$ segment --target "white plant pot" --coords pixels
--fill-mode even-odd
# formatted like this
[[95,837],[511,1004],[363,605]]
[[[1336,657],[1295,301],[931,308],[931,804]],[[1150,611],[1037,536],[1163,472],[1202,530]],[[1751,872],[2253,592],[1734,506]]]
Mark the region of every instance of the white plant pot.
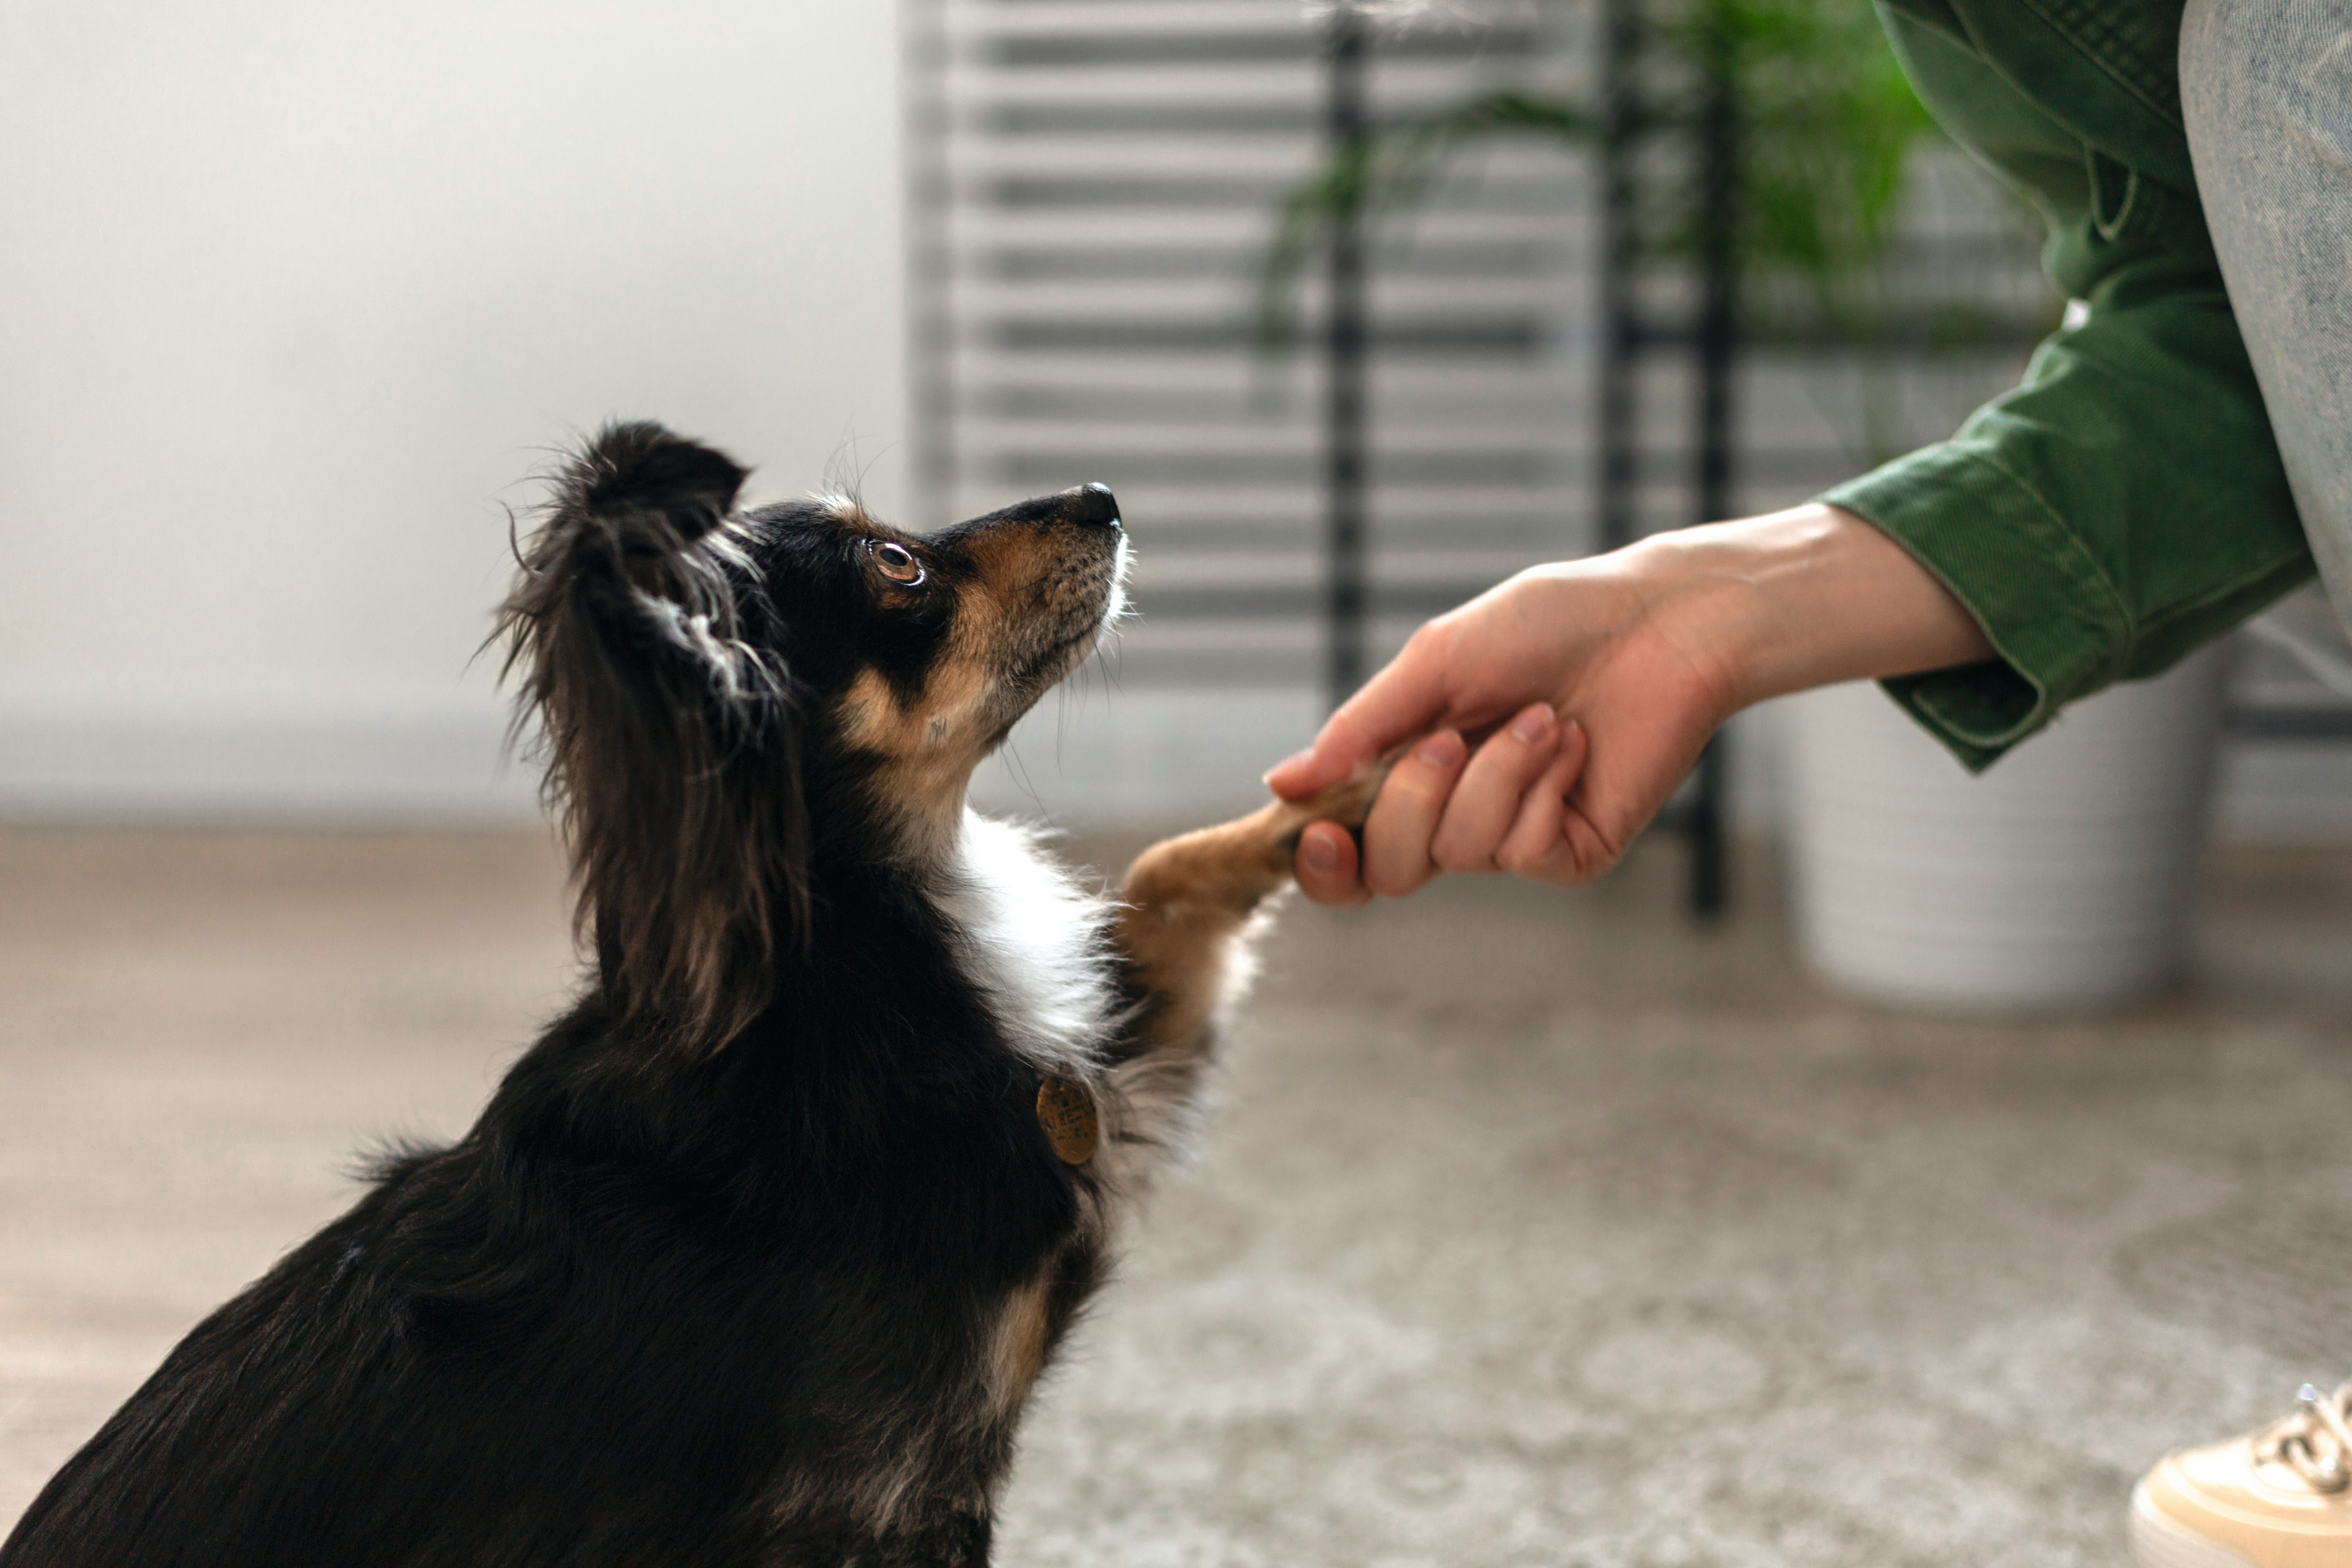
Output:
[[1870,681],[1839,686],[1790,698],[1784,705],[1792,803],[1790,849],[1796,928],[1806,961],[1833,985],[1866,1001],[1913,1012],[1985,1016],[2082,1012],[2124,1004],[2158,990],[2178,972],[2185,953],[2193,881],[2205,841],[2226,658],[2208,648],[2154,680],[2123,684],[2077,704],[1983,774],[1972,776]]

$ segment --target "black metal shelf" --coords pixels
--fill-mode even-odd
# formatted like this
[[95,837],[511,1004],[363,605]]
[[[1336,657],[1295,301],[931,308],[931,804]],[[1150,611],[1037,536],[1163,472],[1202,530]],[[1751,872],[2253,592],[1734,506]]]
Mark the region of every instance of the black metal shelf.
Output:
[[[1698,60],[1701,89],[1693,107],[1669,110],[1643,100],[1637,86],[1648,33],[1636,0],[1610,0],[1605,10],[1602,312],[1606,327],[1600,378],[1595,511],[1603,551],[1633,542],[1636,488],[1648,465],[1636,447],[1633,377],[1638,363],[1653,353],[1687,353],[1696,371],[1696,438],[1690,456],[1696,523],[1729,516],[1733,484],[1733,366],[1738,341],[1736,238],[1738,117],[1732,63],[1726,53]],[[1326,690],[1336,708],[1367,675],[1367,350],[1376,340],[1367,320],[1364,246],[1355,224],[1336,226],[1326,261],[1328,303],[1322,347],[1328,363],[1324,610],[1327,642]],[[1639,195],[1635,147],[1646,138],[1673,133],[1695,138],[1700,305],[1686,323],[1649,320],[1635,306],[1634,276],[1641,251],[1633,219]],[[1729,897],[1725,822],[1728,764],[1726,739],[1717,734],[1698,759],[1694,786],[1659,824],[1690,843],[1689,908],[1700,919],[1720,915]],[[1334,10],[1326,32],[1324,131],[1331,147],[1342,147],[1367,132],[1364,75],[1370,41],[1362,16],[1344,3]]]
[[[1637,443],[1634,379],[1643,359],[1656,353],[1687,354],[1696,371],[1695,440],[1690,456],[1694,524],[1722,520],[1731,513],[1734,476],[1733,368],[1739,343],[1737,251],[1738,116],[1728,41],[1696,61],[1702,82],[1696,110],[1669,113],[1644,100],[1640,88],[1651,34],[1639,0],[1606,0],[1601,80],[1603,227],[1601,288],[1604,348],[1601,373],[1597,513],[1601,549],[1620,548],[1635,538],[1634,490],[1644,466]],[[1638,306],[1634,278],[1643,254],[1635,219],[1643,194],[1636,151],[1649,136],[1670,133],[1692,138],[1697,194],[1698,310],[1689,323],[1662,322],[1644,318]],[[1729,900],[1726,815],[1728,778],[1727,737],[1718,732],[1706,746],[1681,808],[1661,817],[1660,825],[1686,837],[1690,852],[1686,900],[1693,915],[1708,920],[1723,913]]]

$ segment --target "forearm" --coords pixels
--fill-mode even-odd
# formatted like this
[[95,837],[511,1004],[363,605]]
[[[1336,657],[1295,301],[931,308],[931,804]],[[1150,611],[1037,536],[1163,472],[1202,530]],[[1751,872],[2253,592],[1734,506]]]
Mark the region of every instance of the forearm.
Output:
[[1644,584],[1651,626],[1712,680],[1723,716],[1774,696],[1844,680],[1897,676],[1972,663],[1992,657],[1993,650],[1979,625],[1928,569],[1874,525],[1832,507],[1816,503],[1765,516],[1683,530],[1647,540],[1629,551],[1626,567]]

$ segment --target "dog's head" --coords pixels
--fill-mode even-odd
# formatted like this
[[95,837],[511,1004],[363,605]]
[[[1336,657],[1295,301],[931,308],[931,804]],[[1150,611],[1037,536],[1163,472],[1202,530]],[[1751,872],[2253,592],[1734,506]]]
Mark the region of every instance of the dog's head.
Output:
[[499,623],[511,669],[521,672],[520,721],[535,720],[547,752],[547,787],[572,851],[583,930],[592,924],[605,991],[619,1008],[694,1042],[723,1042],[764,1005],[776,958],[807,945],[813,864],[841,846],[918,863],[952,840],[971,773],[1036,700],[1087,657],[1118,608],[1126,545],[1115,500],[1098,484],[1041,498],[927,535],[895,531],[848,500],[815,500],[738,510],[744,470],[723,454],[647,423],[611,426],[565,465]]

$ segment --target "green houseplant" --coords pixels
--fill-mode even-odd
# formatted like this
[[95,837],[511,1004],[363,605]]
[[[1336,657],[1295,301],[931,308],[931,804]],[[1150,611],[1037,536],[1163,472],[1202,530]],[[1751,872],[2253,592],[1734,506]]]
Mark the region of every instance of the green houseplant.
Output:
[[[1894,297],[1889,260],[1919,145],[1937,132],[1891,55],[1870,11],[1847,0],[1700,0],[1683,16],[1652,28],[1663,66],[1651,120],[1633,133],[1654,134],[1696,124],[1714,71],[1724,72],[1738,121],[1751,132],[1737,141],[1733,260],[1740,281],[1742,335],[1754,341],[1853,351],[1858,374],[1877,375],[1897,353],[1983,340],[2001,325],[1951,302],[1908,310]],[[1371,226],[1410,212],[1450,154],[1505,136],[1592,149],[1610,133],[1601,110],[1563,91],[1513,87],[1378,123],[1336,148],[1286,198],[1261,269],[1258,340],[1271,353],[1294,340],[1293,299],[1299,278],[1338,228]],[[1687,265],[1699,247],[1698,190],[1686,180],[1634,215],[1636,259],[1662,266]],[[1864,395],[1851,401],[1863,425],[1840,436],[1865,461],[1901,449],[1901,433],[1888,425],[1891,400]]]

